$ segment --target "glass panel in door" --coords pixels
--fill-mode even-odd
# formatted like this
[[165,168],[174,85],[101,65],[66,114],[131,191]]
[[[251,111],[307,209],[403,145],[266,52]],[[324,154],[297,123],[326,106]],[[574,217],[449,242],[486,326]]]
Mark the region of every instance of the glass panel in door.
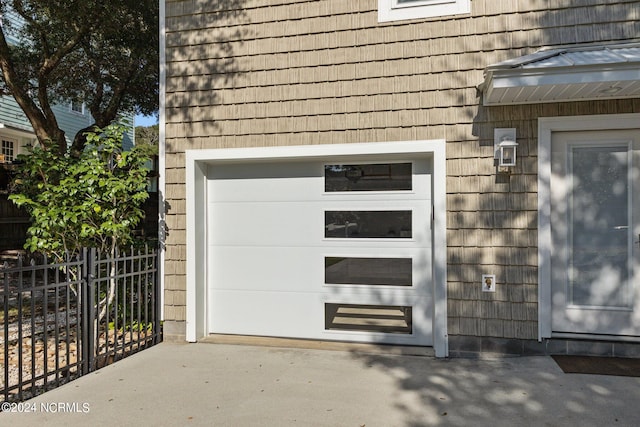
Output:
[[631,307],[629,284],[629,262],[630,258],[629,231],[630,218],[629,201],[629,164],[628,145],[605,147],[587,147],[575,146],[569,147],[569,176],[572,182],[569,201],[569,284],[569,305],[618,307],[627,308]]
[[552,135],[551,217],[552,247],[551,271],[552,275],[552,333],[561,334],[622,335],[640,337],[640,264],[640,249],[635,242],[640,232],[640,198],[637,194],[640,181],[640,130],[621,131],[561,132]]

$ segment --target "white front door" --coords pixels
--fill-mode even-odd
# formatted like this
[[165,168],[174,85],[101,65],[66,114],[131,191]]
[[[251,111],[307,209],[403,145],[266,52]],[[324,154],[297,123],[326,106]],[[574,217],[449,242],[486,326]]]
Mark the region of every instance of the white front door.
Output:
[[640,337],[640,248],[638,242],[640,238],[640,130],[617,130],[581,132],[553,132],[551,142],[551,218],[552,246],[551,250],[552,332]]

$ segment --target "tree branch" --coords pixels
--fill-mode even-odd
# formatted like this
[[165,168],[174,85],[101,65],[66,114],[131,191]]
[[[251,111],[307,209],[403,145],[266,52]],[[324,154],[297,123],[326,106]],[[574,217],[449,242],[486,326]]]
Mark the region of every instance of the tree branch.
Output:
[[31,124],[38,139],[46,150],[48,144],[46,142],[55,138],[55,135],[51,135],[47,130],[47,119],[36,103],[32,99],[28,91],[24,86],[14,66],[11,49],[8,45],[4,32],[4,28],[0,27],[0,70],[2,71],[4,82],[18,104],[26,114]]

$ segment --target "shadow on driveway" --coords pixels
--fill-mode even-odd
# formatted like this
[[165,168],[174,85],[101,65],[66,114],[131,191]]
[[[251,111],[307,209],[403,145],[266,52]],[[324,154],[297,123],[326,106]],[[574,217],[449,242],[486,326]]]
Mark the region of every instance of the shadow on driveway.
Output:
[[362,346],[355,349],[333,350],[218,344],[180,344],[162,343],[27,402],[30,413],[0,413],[0,425],[24,426],[41,425],[83,426],[89,424],[107,425],[274,426],[524,426],[612,426],[637,426],[640,378],[564,374],[548,356],[491,359],[453,359],[441,360],[428,356],[393,354],[394,349]]

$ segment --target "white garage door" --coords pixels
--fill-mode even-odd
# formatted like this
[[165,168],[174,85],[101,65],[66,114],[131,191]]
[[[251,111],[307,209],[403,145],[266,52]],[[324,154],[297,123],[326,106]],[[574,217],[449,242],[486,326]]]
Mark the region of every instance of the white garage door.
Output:
[[390,157],[383,159],[344,158],[321,161],[282,161],[211,165],[208,170],[207,211],[208,222],[207,311],[208,333],[252,335],[422,345],[432,345],[432,321],[433,305],[431,212],[432,162],[430,157],[406,159]]

